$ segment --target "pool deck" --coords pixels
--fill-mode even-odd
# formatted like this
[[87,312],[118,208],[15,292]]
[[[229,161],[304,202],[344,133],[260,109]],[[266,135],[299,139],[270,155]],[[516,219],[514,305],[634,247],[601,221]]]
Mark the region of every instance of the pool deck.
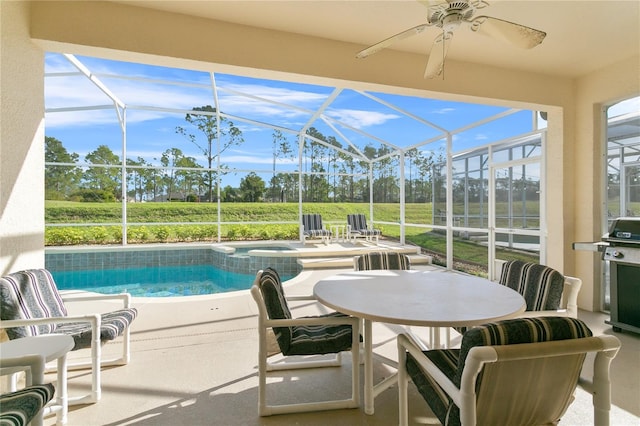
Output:
[[[390,425],[398,423],[397,386],[385,391],[375,401],[375,415],[367,416],[362,408],[315,413],[259,417],[257,413],[257,308],[248,291],[241,291],[209,296],[191,296],[176,298],[134,298],[133,304],[140,312],[132,327],[131,344],[131,362],[125,366],[102,369],[102,399],[97,404],[70,407],[68,425],[88,426],[97,425],[288,425]],[[612,364],[612,425],[640,425],[640,408],[637,397],[640,393],[638,358],[640,351],[640,337],[625,333],[616,335],[623,341],[622,350]],[[326,396],[337,397],[350,393],[350,360],[345,356],[343,367],[301,372],[285,372],[269,382],[269,398],[290,402],[302,398],[320,400]],[[347,262],[343,267],[306,268],[299,276],[285,284],[287,295],[309,295],[317,281],[340,271],[352,270],[353,266]],[[559,425],[593,424],[593,413],[589,394],[578,388],[575,400]],[[396,358],[395,336],[403,327],[385,324],[374,324],[374,347],[376,352],[392,359]],[[410,424],[439,424],[411,385],[409,390]],[[69,394],[74,395],[86,393],[90,386],[89,371],[69,371]],[[605,314],[580,311],[580,317],[587,322],[594,332],[611,334],[610,326],[604,324]],[[316,302],[304,302],[292,306],[293,316],[311,315],[329,311]],[[375,363],[374,374],[376,382],[392,373],[393,369],[381,363]],[[104,346],[103,352],[106,356],[119,350],[119,345],[111,343]],[[411,266],[415,269],[429,269],[438,267],[417,262]],[[45,418],[45,425],[55,425],[55,416]],[[428,331],[414,326],[412,332],[422,335]],[[91,309],[106,310],[112,307],[104,303]],[[48,375],[48,379],[55,380],[55,375]],[[81,354],[71,353],[72,358]]]

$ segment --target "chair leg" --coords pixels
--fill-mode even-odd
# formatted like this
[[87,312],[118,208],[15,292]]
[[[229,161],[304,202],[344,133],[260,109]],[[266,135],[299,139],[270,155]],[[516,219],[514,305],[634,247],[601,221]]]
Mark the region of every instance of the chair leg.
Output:
[[268,416],[270,413],[266,404],[266,396],[265,392],[266,388],[267,360],[267,353],[266,330],[263,325],[259,325],[259,343],[258,356],[259,360],[258,365],[259,387],[258,388],[258,407],[260,416]]
[[[68,398],[69,405],[78,405],[95,403],[99,401],[101,397],[101,348],[100,333],[101,319],[99,315],[94,315],[91,321],[92,328],[91,349],[91,366],[92,386],[91,393],[81,397]],[[72,368],[76,366],[68,366]]]
[[352,344],[352,393],[350,399],[303,403],[274,405],[268,405],[266,399],[266,376],[268,371],[335,366],[341,366],[341,353],[336,354],[336,359],[328,361],[311,361],[292,363],[288,363],[281,365],[268,364],[267,359],[267,353],[266,330],[265,326],[259,325],[258,374],[259,383],[258,390],[258,411],[260,416],[269,416],[279,414],[308,412],[328,410],[332,410],[358,407],[360,403],[359,360],[359,332],[354,332]]
[[408,426],[408,393],[407,395],[408,380],[406,370],[406,349],[401,345],[400,340],[398,340],[398,389],[399,411],[399,426]]

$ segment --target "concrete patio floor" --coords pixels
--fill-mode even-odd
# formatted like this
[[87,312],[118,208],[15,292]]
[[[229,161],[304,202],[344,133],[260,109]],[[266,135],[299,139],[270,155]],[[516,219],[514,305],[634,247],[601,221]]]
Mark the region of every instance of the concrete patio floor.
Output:
[[[228,294],[164,299],[134,298],[134,305],[140,312],[132,327],[131,344],[131,362],[125,366],[102,369],[102,399],[96,404],[70,407],[67,425],[75,426],[104,425],[390,425],[398,423],[397,386],[392,387],[375,399],[375,415],[366,415],[362,408],[312,413],[259,417],[257,411],[257,308],[247,290]],[[273,402],[290,402],[347,396],[350,391],[350,359],[346,355],[343,359],[343,367],[281,374],[268,382],[268,399]],[[612,425],[640,425],[640,337],[626,333],[615,333],[622,340],[622,349],[612,364]],[[560,424],[565,425],[593,424],[593,412],[589,394],[578,388],[575,400]],[[382,324],[374,324],[374,347],[377,352],[395,360],[395,337],[402,327]],[[287,295],[311,294],[315,281],[344,269],[304,270],[292,284],[286,284]],[[439,424],[414,388],[410,385],[410,422],[417,425]],[[71,396],[85,393],[91,388],[89,370],[69,371],[69,392]],[[579,316],[587,322],[595,334],[612,332],[604,314],[581,311]],[[328,310],[312,301],[294,305],[293,316],[301,316]],[[374,373],[376,382],[395,371],[382,363],[376,363]],[[103,354],[117,353],[119,345],[112,343],[103,347]],[[55,424],[55,415],[45,418],[45,425]],[[420,335],[428,330],[412,327],[413,331]],[[414,269],[433,268],[427,265],[416,265]],[[55,374],[50,374],[48,379],[55,380]],[[71,358],[79,356],[72,352]]]

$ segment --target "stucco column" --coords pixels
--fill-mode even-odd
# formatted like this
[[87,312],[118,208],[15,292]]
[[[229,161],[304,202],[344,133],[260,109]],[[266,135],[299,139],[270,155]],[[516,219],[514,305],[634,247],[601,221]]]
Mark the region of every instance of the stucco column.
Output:
[[0,272],[4,274],[22,269],[44,267],[44,52],[31,41],[29,33],[30,2],[11,2],[1,1],[0,6],[0,33],[1,37],[0,54]]

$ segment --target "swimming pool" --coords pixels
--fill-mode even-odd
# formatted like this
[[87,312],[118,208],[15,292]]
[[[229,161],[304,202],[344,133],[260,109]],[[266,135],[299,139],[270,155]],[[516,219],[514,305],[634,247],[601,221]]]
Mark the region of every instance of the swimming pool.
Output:
[[109,294],[127,292],[136,297],[169,297],[212,294],[249,289],[258,270],[273,266],[284,280],[298,275],[302,269],[298,261],[297,252],[284,244],[238,244],[153,245],[141,246],[77,248],[63,247],[45,249],[45,266],[52,274],[60,290],[82,290]]
[[[214,267],[210,265],[185,265],[181,266],[161,266],[150,268],[139,268],[63,271],[51,272],[60,290],[79,290],[96,292],[106,294],[115,294],[123,292],[127,292],[136,297],[170,297],[211,294],[250,289],[256,274],[245,274],[226,271]],[[284,274],[281,278],[285,280],[293,278]]]

